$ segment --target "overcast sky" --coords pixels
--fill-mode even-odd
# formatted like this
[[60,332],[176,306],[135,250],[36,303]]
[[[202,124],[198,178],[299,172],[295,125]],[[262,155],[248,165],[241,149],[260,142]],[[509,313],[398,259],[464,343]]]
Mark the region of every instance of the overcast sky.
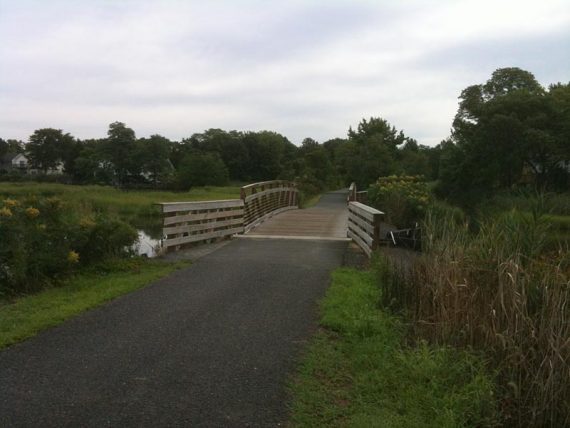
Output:
[[209,128],[278,131],[298,145],[307,136],[322,142],[335,137],[345,137],[349,126],[355,126],[363,117],[380,116],[423,144],[435,145],[448,135],[460,91],[469,85],[485,82],[496,68],[515,66],[531,71],[542,85],[570,81],[570,0],[499,1],[331,1],[95,1],[0,0],[0,137],[26,140],[36,128],[57,127],[79,138],[104,138],[110,122],[123,121],[141,137],[158,133],[176,141]]

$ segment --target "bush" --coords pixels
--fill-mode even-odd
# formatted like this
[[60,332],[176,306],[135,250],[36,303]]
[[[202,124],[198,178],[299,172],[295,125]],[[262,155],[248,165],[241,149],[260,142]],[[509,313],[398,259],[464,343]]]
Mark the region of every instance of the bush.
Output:
[[79,223],[79,229],[76,241],[78,250],[82,256],[82,264],[86,265],[94,262],[98,262],[107,258],[127,255],[130,251],[129,248],[136,240],[138,236],[137,231],[129,225],[120,220],[108,217],[104,215],[97,215],[94,221],[89,217],[82,219]]
[[133,244],[137,237],[136,231],[121,221],[109,218],[102,214],[95,216],[84,208],[80,209],[67,207],[57,198],[4,199],[0,209],[0,296],[34,292],[48,284],[55,283],[81,266],[112,256],[127,255],[129,246]]
[[416,222],[420,221],[423,217],[430,200],[429,190],[427,185],[421,176],[389,176],[379,178],[377,182],[370,187],[368,191],[368,198],[369,204],[385,213],[385,221],[396,226],[401,228],[410,227]]

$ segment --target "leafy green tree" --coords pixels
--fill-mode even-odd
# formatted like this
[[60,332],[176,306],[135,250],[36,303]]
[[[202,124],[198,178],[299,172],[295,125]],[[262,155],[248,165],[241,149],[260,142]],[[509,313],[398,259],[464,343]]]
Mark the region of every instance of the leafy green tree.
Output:
[[220,129],[208,129],[202,133],[194,134],[188,139],[182,142],[188,144],[191,149],[203,152],[217,152],[224,162],[228,169],[231,180],[249,180],[248,171],[249,153],[247,148],[243,141],[243,133],[236,131],[231,131],[227,132]]
[[300,161],[301,168],[300,175],[310,179],[319,190],[335,187],[339,184],[339,177],[332,162],[330,153],[325,147],[314,140],[310,138],[304,139],[298,152],[301,162]]
[[269,131],[262,131],[260,132],[248,132],[244,134],[243,141],[249,153],[249,161],[247,167],[247,174],[251,180],[259,181],[275,179],[281,175],[287,159],[292,159],[295,155],[297,149],[287,138],[277,133]]
[[173,167],[169,159],[172,147],[172,143],[165,137],[158,135],[153,135],[148,138],[139,139],[137,142],[137,153],[136,157],[140,170],[147,175],[150,182],[157,186],[168,176],[173,172]]
[[114,122],[109,125],[108,135],[105,146],[105,154],[107,158],[113,165],[117,184],[121,186],[126,184],[130,181],[137,180],[140,175],[140,166],[136,161],[136,137],[133,129],[127,127],[123,122]]
[[452,139],[456,147],[442,150],[440,168],[440,191],[458,199],[474,201],[499,189],[509,188],[521,182],[526,170],[534,173],[536,185],[543,187],[553,186],[554,173],[560,163],[568,154],[566,150],[568,139],[563,130],[568,118],[566,111],[568,104],[557,101],[567,99],[564,85],[553,87],[547,92],[538,83],[531,73],[517,68],[498,69],[485,84],[470,86],[461,93],[458,111],[453,123]]
[[180,189],[188,189],[194,186],[200,186],[211,185],[222,186],[228,184],[228,171],[219,154],[214,152],[210,153],[204,153],[197,151],[189,154],[183,159],[178,168],[177,175],[177,182]]
[[0,137],[0,157],[6,156],[4,155],[9,154],[15,154],[24,152],[24,146],[23,142],[16,140],[11,139],[5,140]]
[[418,145],[417,141],[410,138],[398,151],[397,159],[399,163],[400,175],[414,176],[418,175],[428,179],[431,175],[431,166],[429,160],[429,153],[431,149],[426,146]]
[[346,183],[354,181],[359,188],[366,188],[381,176],[388,176],[398,171],[397,157],[398,153],[398,147],[408,140],[402,131],[398,131],[385,120],[380,118],[370,118],[369,120],[363,119],[359,124],[356,132],[349,128],[348,137],[348,142],[337,149],[337,155],[342,161],[341,170],[345,172],[345,179]]
[[30,137],[26,146],[26,150],[32,167],[39,169],[46,173],[51,169],[56,168],[64,159],[74,144],[74,138],[68,133],[64,134],[62,130],[50,128],[37,129]]

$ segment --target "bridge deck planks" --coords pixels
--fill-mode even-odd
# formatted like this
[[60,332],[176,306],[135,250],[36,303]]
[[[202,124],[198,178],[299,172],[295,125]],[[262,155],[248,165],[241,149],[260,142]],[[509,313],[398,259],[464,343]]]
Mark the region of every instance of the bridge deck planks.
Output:
[[290,237],[310,237],[347,239],[347,221],[348,215],[346,203],[346,191],[344,192],[334,192],[324,195],[316,206],[312,208],[306,209],[286,211],[267,220],[252,230],[248,232],[246,236],[257,237],[269,236]]

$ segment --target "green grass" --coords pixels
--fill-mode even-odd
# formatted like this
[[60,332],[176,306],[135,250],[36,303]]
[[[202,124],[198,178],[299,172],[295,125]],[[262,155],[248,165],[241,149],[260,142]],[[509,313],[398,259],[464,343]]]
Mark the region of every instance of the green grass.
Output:
[[410,348],[404,345],[404,327],[398,319],[378,309],[379,291],[372,273],[343,268],[334,272],[332,285],[321,305],[321,329],[313,339],[296,377],[290,387],[293,396],[291,424],[297,427],[437,427],[486,426],[493,422],[495,414],[492,382],[485,372],[481,361],[469,353],[423,344]]
[[300,208],[304,209],[313,207],[314,206],[318,203],[321,198],[322,194],[318,194],[310,197],[305,200],[302,201],[301,204]]
[[31,196],[52,197],[57,196],[76,210],[86,205],[93,209],[105,211],[114,214],[134,227],[143,230],[154,237],[159,237],[161,228],[160,213],[159,207],[153,204],[163,202],[193,201],[208,200],[231,199],[239,198],[240,188],[235,186],[231,187],[220,187],[210,186],[194,188],[186,192],[175,192],[144,190],[121,190],[108,186],[86,185],[69,185],[53,183],[32,183],[28,182],[20,183],[0,182],[0,200],[6,198],[25,198]]
[[57,196],[64,200],[76,203],[91,202],[94,207],[109,208],[120,213],[133,213],[143,208],[147,208],[156,203],[164,202],[211,200],[239,198],[239,187],[217,187],[211,186],[194,188],[186,192],[174,192],[143,190],[121,190],[108,186],[87,185],[81,186],[50,183],[12,183],[0,182],[0,197],[24,197],[32,195],[47,196]]
[[11,302],[0,302],[0,349],[35,335],[41,331],[60,324],[64,321],[82,312],[100,305],[119,296],[140,288],[180,268],[187,266],[188,262],[169,263],[156,260],[134,260],[120,263],[106,270],[101,268],[97,274],[93,268],[90,272],[80,274],[66,281],[63,286],[45,290],[37,294],[20,298]]

